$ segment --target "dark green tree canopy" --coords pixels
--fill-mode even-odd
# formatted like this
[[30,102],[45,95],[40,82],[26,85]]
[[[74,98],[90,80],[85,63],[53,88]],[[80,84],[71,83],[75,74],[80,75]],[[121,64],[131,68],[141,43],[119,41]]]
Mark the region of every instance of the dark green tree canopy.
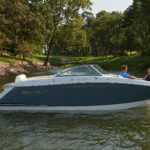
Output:
[[92,4],[90,0],[16,0],[0,0],[0,50],[6,50],[14,55],[20,54],[24,57],[31,56],[34,54],[38,54],[44,52],[47,56],[44,65],[48,64],[50,55],[60,55],[83,56],[104,56],[111,55],[115,56],[120,55],[128,55],[128,52],[136,51],[140,52],[144,55],[150,55],[150,1],[146,0],[134,0],[132,5],[128,7],[124,13],[118,12],[111,12],[101,11],[97,13],[96,18],[91,12],[91,4]]

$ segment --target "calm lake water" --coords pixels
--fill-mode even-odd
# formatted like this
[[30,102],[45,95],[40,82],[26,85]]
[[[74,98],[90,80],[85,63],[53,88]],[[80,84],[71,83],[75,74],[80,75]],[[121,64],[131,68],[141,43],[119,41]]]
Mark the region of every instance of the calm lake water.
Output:
[[[73,150],[136,150],[150,150],[150,107],[143,107],[139,108],[121,111],[103,112],[98,113],[100,114],[67,114],[45,113],[34,113],[12,112],[14,113],[6,112],[0,112],[0,150]],[[14,81],[14,77],[9,77],[5,78],[0,78],[0,85],[9,82]]]
[[95,114],[87,115],[82,114],[78,115],[68,114],[48,114],[40,113],[42,114],[34,113],[0,113],[0,150],[73,150],[135,150],[150,150],[150,109],[146,108],[139,108],[141,109],[123,111],[117,112],[102,112],[96,115]]

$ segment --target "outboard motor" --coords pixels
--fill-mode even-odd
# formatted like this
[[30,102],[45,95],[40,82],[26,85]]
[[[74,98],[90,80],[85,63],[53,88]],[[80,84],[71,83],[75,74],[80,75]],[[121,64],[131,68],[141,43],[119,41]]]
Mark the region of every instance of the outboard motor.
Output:
[[23,74],[16,76],[15,81],[15,82],[19,82],[23,81],[27,78],[25,74]]

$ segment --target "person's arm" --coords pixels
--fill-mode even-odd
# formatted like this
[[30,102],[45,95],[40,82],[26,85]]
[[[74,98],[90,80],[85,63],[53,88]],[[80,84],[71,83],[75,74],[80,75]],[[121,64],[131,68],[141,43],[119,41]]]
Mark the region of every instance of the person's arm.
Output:
[[137,78],[133,76],[129,76],[131,77],[128,79],[140,80],[142,80],[142,78]]
[[143,80],[141,78],[137,78],[126,73],[121,73],[121,76],[128,79],[141,80]]
[[143,80],[147,80],[146,79],[150,74],[149,72],[143,79]]
[[149,76],[147,75],[143,78],[143,80],[147,80],[145,79]]
[[136,77],[132,76],[130,76],[129,79],[138,79]]

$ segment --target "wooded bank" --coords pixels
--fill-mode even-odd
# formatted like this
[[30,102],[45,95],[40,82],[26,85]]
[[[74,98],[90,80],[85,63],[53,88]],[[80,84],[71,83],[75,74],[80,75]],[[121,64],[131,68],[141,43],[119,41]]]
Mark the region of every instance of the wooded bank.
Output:
[[[136,51],[143,56],[150,56],[150,8],[150,1],[146,0],[134,0],[132,5],[123,13],[119,12],[113,12],[109,13],[105,11],[102,11],[97,14],[96,17],[92,15],[90,8],[92,3],[88,0],[43,0],[8,0],[0,0],[0,52],[6,52],[13,56],[21,55],[24,60],[28,57],[35,57],[35,55],[44,53],[46,57],[45,57],[44,65],[47,65],[49,61],[49,56],[53,55],[57,55],[77,57],[85,57],[90,56],[96,57],[113,55],[113,57],[128,56],[129,52]],[[83,10],[83,13],[81,14],[79,10]]]

